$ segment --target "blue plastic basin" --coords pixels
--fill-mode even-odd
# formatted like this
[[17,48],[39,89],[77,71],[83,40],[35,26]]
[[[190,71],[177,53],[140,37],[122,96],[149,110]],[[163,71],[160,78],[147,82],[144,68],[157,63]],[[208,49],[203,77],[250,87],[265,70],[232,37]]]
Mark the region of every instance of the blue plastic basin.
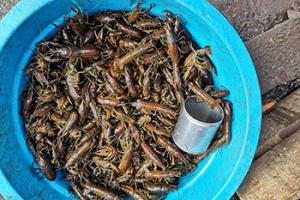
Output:
[[[162,15],[162,11],[166,9],[181,16],[185,20],[185,25],[196,42],[201,46],[210,45],[213,52],[212,61],[217,69],[218,75],[213,78],[218,88],[225,88],[230,90],[229,100],[233,103],[233,134],[230,144],[217,150],[199,164],[196,170],[181,179],[179,189],[167,195],[167,199],[229,199],[237,189],[246,175],[254,155],[258,141],[261,123],[261,102],[259,86],[255,70],[246,48],[233,28],[217,10],[207,2],[202,0],[143,0],[143,7],[147,7],[151,2],[156,5],[150,14],[157,15]],[[55,30],[50,22],[63,23],[64,14],[73,15],[70,9],[75,3],[84,11],[90,14],[103,10],[131,10],[137,1],[123,0],[58,0],[23,0],[6,15],[0,24],[0,151],[1,155],[0,164],[0,194],[6,199],[70,199],[75,198],[68,192],[67,182],[58,177],[55,181],[39,180],[32,173],[30,169],[33,159],[25,143],[24,136],[23,122],[19,115],[20,101],[19,96],[25,85],[23,70],[28,63],[35,47],[35,43],[53,34]]]

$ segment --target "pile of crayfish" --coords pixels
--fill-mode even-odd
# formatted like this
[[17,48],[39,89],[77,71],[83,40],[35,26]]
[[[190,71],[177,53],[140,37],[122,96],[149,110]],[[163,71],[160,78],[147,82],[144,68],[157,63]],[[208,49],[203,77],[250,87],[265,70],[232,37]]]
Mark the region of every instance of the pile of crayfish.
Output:
[[[166,10],[164,18],[148,15],[154,5],[142,10],[139,5],[130,12],[120,11],[101,12],[88,17],[78,9],[74,9],[75,16],[65,20],[65,25],[53,24],[58,31],[53,37],[38,44],[32,60],[26,68],[27,87],[22,96],[22,114],[25,124],[27,143],[36,161],[33,171],[50,180],[55,180],[57,170],[63,171],[65,179],[71,182],[71,190],[81,199],[121,199],[127,195],[135,199],[155,199],[162,198],[170,191],[177,190],[179,178],[194,169],[199,161],[217,148],[229,142],[231,137],[231,103],[223,99],[228,94],[228,90],[216,90],[213,84],[212,74],[217,72],[209,58],[212,54],[209,46],[200,48],[192,40],[190,35],[183,27],[180,18]],[[219,105],[223,108],[225,116],[223,123],[207,152],[200,155],[190,155],[180,150],[172,140],[172,133],[180,110],[185,98],[195,94],[200,101],[204,101],[212,108]]]

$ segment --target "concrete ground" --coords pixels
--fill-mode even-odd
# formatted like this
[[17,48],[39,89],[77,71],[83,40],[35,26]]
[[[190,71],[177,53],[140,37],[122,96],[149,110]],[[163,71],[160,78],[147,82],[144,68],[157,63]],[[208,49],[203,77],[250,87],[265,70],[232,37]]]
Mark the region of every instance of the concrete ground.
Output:
[[0,20],[15,4],[20,0],[0,0]]

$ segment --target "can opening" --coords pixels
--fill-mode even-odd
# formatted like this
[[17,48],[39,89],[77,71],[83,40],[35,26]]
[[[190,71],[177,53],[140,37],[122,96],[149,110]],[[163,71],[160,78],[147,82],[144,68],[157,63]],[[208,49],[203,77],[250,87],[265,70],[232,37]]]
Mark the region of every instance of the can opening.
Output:
[[185,103],[185,108],[188,114],[195,119],[202,122],[209,123],[216,123],[221,121],[222,119],[223,121],[223,113],[222,109],[218,106],[217,106],[213,109],[210,108],[206,102],[200,101],[195,96],[187,99]]

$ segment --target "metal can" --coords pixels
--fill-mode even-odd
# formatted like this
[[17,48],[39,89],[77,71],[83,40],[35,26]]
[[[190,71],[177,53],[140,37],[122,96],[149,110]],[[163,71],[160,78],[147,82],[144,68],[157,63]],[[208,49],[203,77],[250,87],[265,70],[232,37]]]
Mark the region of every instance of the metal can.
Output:
[[176,145],[182,150],[188,153],[193,154],[197,154],[204,153],[208,148],[211,142],[219,128],[223,120],[224,116],[223,109],[219,106],[214,107],[216,108],[211,109],[206,102],[197,100],[199,99],[195,96],[189,96],[185,101],[183,105],[173,133],[173,139]]

